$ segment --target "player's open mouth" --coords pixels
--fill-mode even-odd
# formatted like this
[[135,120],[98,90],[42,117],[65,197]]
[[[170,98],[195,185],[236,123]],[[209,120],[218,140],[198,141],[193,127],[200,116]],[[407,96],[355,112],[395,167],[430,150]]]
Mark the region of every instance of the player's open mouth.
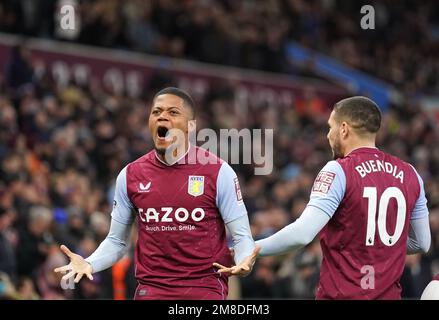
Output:
[[163,126],[159,126],[157,130],[157,136],[159,140],[164,140],[162,141],[166,140],[166,136],[169,130],[169,129]]

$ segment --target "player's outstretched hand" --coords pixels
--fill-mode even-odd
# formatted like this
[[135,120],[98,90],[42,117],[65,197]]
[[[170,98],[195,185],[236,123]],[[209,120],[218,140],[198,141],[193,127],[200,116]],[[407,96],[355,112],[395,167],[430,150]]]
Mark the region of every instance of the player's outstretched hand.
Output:
[[61,245],[60,249],[67,255],[71,262],[67,265],[60,267],[54,269],[54,272],[64,272],[68,271],[68,273],[61,278],[64,280],[66,280],[74,276],[75,276],[74,283],[78,283],[85,274],[90,280],[93,280],[92,272],[92,268],[90,264],[81,256],[70,251],[65,245]]
[[232,275],[243,276],[247,276],[252,270],[252,268],[260,251],[261,248],[258,246],[256,246],[253,251],[252,254],[243,259],[243,261],[239,264],[231,267],[227,267],[222,265],[218,263],[213,263],[213,266],[217,268],[219,273],[229,273]]

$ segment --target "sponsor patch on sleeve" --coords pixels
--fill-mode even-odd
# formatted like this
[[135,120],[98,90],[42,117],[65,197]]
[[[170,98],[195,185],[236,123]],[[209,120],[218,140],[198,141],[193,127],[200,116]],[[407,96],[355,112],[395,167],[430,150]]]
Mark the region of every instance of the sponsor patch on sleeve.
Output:
[[335,178],[336,174],[332,172],[325,171],[321,171],[317,176],[314,182],[312,189],[312,193],[316,193],[324,195],[328,194],[328,193],[333,182]]
[[239,181],[237,177],[234,178],[235,189],[237,200],[237,201],[241,201],[243,200],[242,195],[242,193],[240,187]]

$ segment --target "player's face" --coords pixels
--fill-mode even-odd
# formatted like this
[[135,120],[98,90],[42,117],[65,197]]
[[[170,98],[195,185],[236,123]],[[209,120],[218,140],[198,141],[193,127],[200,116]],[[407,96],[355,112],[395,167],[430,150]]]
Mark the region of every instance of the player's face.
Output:
[[176,137],[172,137],[166,135],[170,129],[178,129],[183,133],[187,143],[188,123],[191,118],[190,110],[184,106],[184,100],[177,96],[170,94],[164,94],[159,96],[154,100],[149,119],[149,126],[156,150],[159,154],[164,155],[167,149],[172,143],[176,141]]
[[342,150],[340,132],[340,126],[336,120],[335,119],[334,111],[333,111],[330,116],[328,121],[329,131],[327,135],[331,149],[332,149],[333,157],[334,160],[340,158],[344,156]]

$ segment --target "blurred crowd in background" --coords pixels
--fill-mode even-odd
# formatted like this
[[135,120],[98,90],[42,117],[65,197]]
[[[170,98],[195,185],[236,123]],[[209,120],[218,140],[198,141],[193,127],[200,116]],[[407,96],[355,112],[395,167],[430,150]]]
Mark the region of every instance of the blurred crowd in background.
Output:
[[[279,72],[309,73],[313,61],[305,66],[292,66],[288,64],[284,49],[286,42],[292,40],[330,55],[350,66],[392,83],[398,88],[414,96],[421,91],[435,94],[439,93],[439,26],[436,20],[439,15],[439,3],[434,0],[417,1],[413,0],[398,1],[386,0],[361,1],[341,0],[142,0],[77,0],[77,13],[80,30],[71,41],[101,46],[121,48],[174,57],[182,57],[207,62]],[[55,12],[62,1],[48,0],[1,0],[0,5],[0,31],[50,38],[62,37],[56,30]],[[361,7],[366,4],[375,7],[375,30],[363,30],[358,26],[362,17]]]
[[[135,99],[109,92],[95,83],[85,87],[73,82],[66,86],[58,86],[48,75],[35,73],[27,49],[17,47],[0,72],[0,297],[19,299],[93,299],[132,298],[135,286],[132,251],[112,268],[96,275],[93,281],[84,278],[73,290],[65,290],[69,283],[61,284],[61,276],[51,270],[69,262],[59,249],[59,244],[65,244],[74,252],[87,256],[96,249],[108,232],[115,177],[125,165],[152,149],[152,143],[147,124],[150,99],[158,89],[176,84],[172,74],[156,74],[145,87],[143,97]],[[384,32],[371,33],[370,38],[359,37],[350,26],[355,16],[350,15],[359,6],[351,1],[168,1],[135,1],[81,1],[82,30],[75,41],[102,46],[140,50],[146,52],[272,71],[293,72],[297,69],[286,61],[283,48],[286,40],[291,38],[330,54],[346,63],[392,82],[405,91],[428,90],[438,93],[438,62],[437,45],[429,28],[430,18],[437,10],[437,2],[427,1],[421,3],[380,1],[375,4],[383,10],[377,19],[378,26],[390,27]],[[313,181],[320,168],[332,157],[327,140],[327,118],[331,107],[315,93],[297,97],[291,105],[250,105],[247,117],[237,114],[234,104],[236,89],[229,81],[213,86],[197,103],[197,128],[274,128],[274,172],[267,176],[255,176],[252,165],[236,165],[255,240],[268,236],[295,220],[306,206]],[[429,121],[429,115],[417,105],[407,101],[391,107],[384,117],[378,140],[378,147],[413,164],[424,179],[430,213],[433,246],[428,254],[408,256],[402,280],[403,298],[418,298],[433,275],[439,272],[439,127]],[[320,245],[317,240],[297,252],[278,257],[266,257],[258,260],[250,277],[233,280],[231,294],[233,298],[272,298],[301,299],[314,298],[321,259]],[[52,22],[47,12],[55,3],[47,0],[22,1],[2,0],[0,4],[0,31],[54,38]]]
[[[144,98],[137,100],[109,93],[98,86],[82,87],[73,83],[65,87],[59,87],[47,77],[34,82],[33,77],[16,79],[17,72],[10,72],[0,82],[0,159],[1,163],[0,204],[0,268],[16,286],[17,294],[27,298],[112,298],[115,287],[122,286],[122,292],[128,292],[127,282],[132,284],[132,257],[127,257],[122,264],[95,277],[94,281],[82,280],[77,290],[63,290],[60,284],[60,277],[52,272],[53,268],[68,262],[58,248],[62,242],[79,254],[87,257],[105,237],[108,230],[115,177],[123,166],[150,150],[152,145],[147,126],[148,104],[157,87],[175,84],[171,74],[154,77],[146,86]],[[250,111],[245,119],[234,112],[234,88],[224,83],[211,89],[197,105],[198,128],[275,128],[274,153],[275,170],[268,176],[255,176],[251,165],[233,166],[239,175],[254,237],[258,239],[269,235],[296,219],[306,205],[313,180],[318,171],[332,156],[326,139],[328,111],[318,114],[307,112],[312,104],[325,104],[317,96],[297,98],[292,105],[249,105]],[[433,273],[439,272],[439,152],[436,146],[439,140],[438,128],[429,124],[428,115],[414,105],[393,107],[385,116],[378,142],[379,147],[413,163],[424,179],[429,201],[433,239],[433,245],[429,255],[422,257],[418,255],[408,257],[406,275],[403,279],[404,289],[410,289],[406,296],[417,298]],[[253,273],[240,281],[240,298],[312,298],[318,278],[321,255],[318,240],[297,253],[281,257],[259,259]],[[7,64],[9,72],[12,68],[26,69],[24,65]],[[18,87],[9,83],[21,83]]]

